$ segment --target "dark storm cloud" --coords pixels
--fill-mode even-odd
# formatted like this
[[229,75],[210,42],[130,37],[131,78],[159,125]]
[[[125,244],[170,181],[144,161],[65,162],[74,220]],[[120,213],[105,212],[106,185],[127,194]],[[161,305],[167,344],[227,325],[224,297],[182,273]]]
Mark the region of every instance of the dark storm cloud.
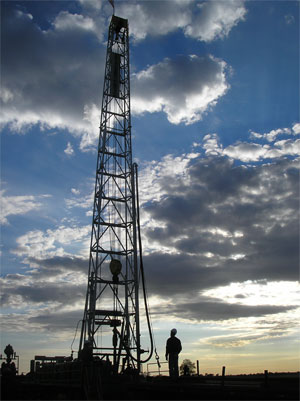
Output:
[[205,290],[227,285],[233,282],[256,281],[263,282],[265,279],[273,281],[286,280],[290,281],[297,280],[299,276],[297,260],[297,256],[291,261],[287,262],[286,258],[282,257],[280,261],[276,262],[274,256],[259,257],[258,255],[240,260],[224,260],[217,257],[207,258],[203,256],[190,255],[185,253],[171,255],[166,253],[155,253],[144,257],[144,261],[146,272],[147,284],[150,294],[166,297],[172,297],[176,300],[188,295],[195,296],[200,292]]
[[55,331],[62,330],[60,331],[69,330],[75,330],[76,326],[79,321],[83,316],[83,308],[82,310],[68,311],[64,312],[46,313],[35,316],[28,319],[28,323],[40,324],[43,328],[51,331]]
[[58,256],[54,256],[56,257],[42,259],[32,258],[28,258],[28,262],[39,267],[38,269],[34,271],[35,276],[41,278],[41,277],[54,276],[65,273],[69,271],[74,272],[81,272],[87,274],[88,268],[88,260],[76,257],[71,257],[63,256],[65,257]]
[[[157,242],[166,247],[175,248],[176,254],[157,250],[144,256],[144,261],[147,285],[150,294],[174,299],[175,304],[188,296],[197,296],[203,291],[236,282],[273,280],[297,280],[299,275],[298,266],[298,174],[296,161],[285,159],[265,165],[259,165],[254,167],[236,166],[225,157],[199,157],[192,160],[187,168],[187,181],[166,177],[161,177],[161,186],[166,193],[159,202],[150,201],[143,207],[155,222],[156,228],[145,231],[149,241]],[[61,275],[70,274],[87,273],[88,261],[77,257],[56,257],[41,259],[29,258],[30,265],[37,267],[28,275],[35,282],[35,286],[21,285],[22,281],[19,276],[6,278],[11,282],[3,296],[6,303],[11,299],[8,295],[13,284],[15,294],[21,296],[24,301],[36,303],[53,301],[70,304],[83,297],[87,287],[69,283],[64,285],[50,283]],[[236,313],[251,313],[251,309],[237,307]],[[211,310],[214,306],[218,309],[218,303],[211,304],[207,302],[203,305]]]
[[[160,307],[152,308],[152,314],[154,318],[157,315],[161,316],[165,314],[168,315],[176,315],[188,320],[203,321],[211,320],[218,321],[226,320],[244,317],[258,317],[285,312],[296,308],[293,306],[283,306],[263,305],[255,306],[232,304],[225,303],[220,300],[213,302],[207,300],[203,300],[195,303],[179,303],[175,305],[167,307]],[[79,309],[80,310],[61,312],[50,312],[37,315],[28,319],[29,323],[39,324],[44,328],[51,331],[62,330],[73,330],[78,322],[83,316],[83,310]],[[278,334],[280,327],[276,327],[276,334]],[[281,328],[285,330],[286,326]]]
[[[168,224],[164,229],[149,230],[147,234],[154,239],[157,234],[160,240],[170,244],[170,238],[185,234],[188,240],[178,240],[178,245],[192,243],[197,240],[204,242],[206,250],[207,235],[210,243],[215,240],[220,246],[220,238],[221,234],[209,233],[210,229],[219,228],[233,234],[239,230],[243,232],[244,236],[235,240],[242,246],[248,247],[250,236],[268,238],[266,229],[270,230],[278,224],[288,224],[292,226],[297,221],[296,217],[298,209],[297,176],[298,176],[297,165],[295,161],[284,160],[270,165],[245,168],[244,166],[235,167],[225,158],[199,158],[188,170],[190,180],[188,186],[181,181],[177,187],[173,184],[168,193],[158,202],[153,202],[145,206],[145,210],[155,219]],[[161,180],[161,187],[168,191],[168,177]],[[232,238],[223,237],[224,244],[228,243],[233,251]],[[199,234],[199,229],[208,231],[203,236]],[[281,236],[289,235],[284,228]]]
[[[144,209],[151,218],[154,228],[143,231],[149,241],[173,250],[173,252],[160,251],[158,245],[155,252],[145,253],[144,262],[148,294],[171,299],[173,303],[172,314],[193,319],[216,319],[235,317],[259,316],[287,311],[292,307],[233,305],[213,300],[205,299],[200,294],[206,290],[228,285],[233,282],[242,283],[246,281],[261,283],[284,280],[295,281],[299,279],[298,260],[299,243],[298,220],[298,169],[297,161],[288,159],[276,160],[270,164],[251,166],[236,165],[225,157],[202,157],[198,156],[190,161],[186,169],[186,182],[182,178],[161,176],[160,183],[165,195],[159,202],[150,200],[144,205]],[[50,304],[71,305],[85,298],[86,285],[77,285],[75,280],[76,274],[87,274],[88,261],[78,257],[56,256],[42,259],[32,258],[27,260],[34,269],[23,275],[8,275],[3,281],[2,302],[9,307],[17,296],[27,304],[45,303]],[[62,277],[68,282],[62,283]],[[245,297],[240,293],[239,298]]]
[[2,290],[1,301],[2,306],[8,306],[15,302],[15,297],[17,296],[21,297],[23,305],[29,303],[29,304],[44,303],[57,303],[63,305],[70,305],[77,301],[82,301],[85,297],[86,289],[86,285],[80,285],[68,283],[61,283],[57,282],[53,283],[49,282],[40,283],[36,282],[32,285],[21,285],[23,284],[16,285],[12,288],[8,288],[3,286]]
[[210,288],[226,285],[232,282],[243,282],[247,280],[297,280],[299,276],[299,258],[298,197],[299,189],[297,161],[287,159],[279,160],[271,164],[250,167],[236,166],[226,158],[212,157],[199,159],[193,160],[188,168],[188,178],[186,182],[178,181],[178,187],[172,179],[172,186],[168,189],[168,177],[161,179],[161,185],[167,193],[160,201],[147,203],[144,208],[155,221],[157,227],[146,231],[150,243],[153,241],[176,250],[174,254],[158,252],[145,256],[145,260],[150,292],[163,296],[180,297]]
[[[88,269],[88,260],[76,257],[66,257],[54,256],[56,257],[41,259],[33,258],[29,258],[25,261],[36,268],[25,274],[9,274],[2,278],[1,305],[8,306],[14,302],[14,297],[19,295],[24,303],[51,303],[56,302],[63,305],[69,305],[84,299],[86,291],[86,284],[76,284],[76,274],[82,273],[87,275]],[[62,276],[65,280],[62,284]]]
[[[175,230],[175,236],[177,230],[193,229],[197,223],[201,224],[201,228],[225,225],[237,229],[236,225],[237,221],[230,223],[228,213],[224,215],[223,211],[238,207],[244,209],[239,215],[238,220],[240,226],[244,218],[251,214],[253,216],[255,206],[253,202],[239,203],[239,198],[235,199],[244,187],[252,188],[256,188],[257,184],[257,172],[253,169],[248,169],[243,166],[234,168],[232,163],[227,158],[215,157],[195,160],[188,170],[188,175],[191,181],[188,186],[182,181],[176,183],[173,179],[171,187],[169,183],[169,177],[165,177],[161,182],[161,186],[168,191],[169,189],[169,194],[161,201],[147,205],[146,209],[155,219],[168,222],[168,227],[170,231]],[[214,204],[217,208],[217,213],[214,208]]]
[[263,305],[245,305],[226,303],[219,300],[215,302],[209,301],[200,301],[198,302],[191,302],[181,303],[180,301],[172,306],[157,308],[157,314],[160,315],[164,314],[169,315],[171,314],[179,316],[184,319],[200,321],[214,320],[218,321],[241,318],[252,317],[257,317],[285,312],[296,308],[296,306],[285,306]]

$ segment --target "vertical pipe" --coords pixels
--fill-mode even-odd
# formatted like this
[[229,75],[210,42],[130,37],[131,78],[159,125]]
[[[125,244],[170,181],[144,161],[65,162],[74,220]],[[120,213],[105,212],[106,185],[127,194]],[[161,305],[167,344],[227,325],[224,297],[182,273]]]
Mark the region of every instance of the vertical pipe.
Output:
[[222,369],[222,386],[224,386],[225,374],[225,368],[227,367],[223,366]]
[[267,387],[268,385],[268,370],[265,370],[264,373],[264,386]]
[[136,201],[136,183],[138,178],[137,175],[137,164],[133,162],[132,167],[132,200],[133,222],[133,238],[134,248],[133,246],[134,252],[134,271],[135,293],[135,309],[136,331],[137,358],[137,368],[139,374],[140,372],[140,332],[139,309],[139,277],[138,273],[137,250],[137,234],[136,230],[137,230]]
[[117,331],[116,327],[114,327],[113,332],[113,337],[112,341],[113,347],[113,364],[114,374],[117,374],[118,372],[117,355],[117,350],[118,340]]
[[30,362],[30,373],[34,373],[35,371],[35,362],[36,361],[32,360]]
[[197,376],[199,376],[199,360],[197,360]]
[[92,342],[92,346],[94,347],[94,335],[95,327],[94,329],[95,323],[95,319],[96,299],[96,283],[95,276],[94,272],[91,273],[90,282],[90,301],[89,305],[88,322],[88,340]]

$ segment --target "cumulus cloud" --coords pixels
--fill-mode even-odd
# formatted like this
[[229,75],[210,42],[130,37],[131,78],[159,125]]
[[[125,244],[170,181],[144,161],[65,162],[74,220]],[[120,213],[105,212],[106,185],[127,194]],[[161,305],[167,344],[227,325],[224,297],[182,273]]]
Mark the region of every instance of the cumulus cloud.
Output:
[[41,200],[50,195],[43,195],[39,196],[27,195],[9,196],[5,195],[5,190],[0,191],[1,199],[1,215],[0,220],[1,224],[9,224],[8,216],[21,215],[25,214],[31,211],[39,209],[42,205]]
[[[200,156],[200,153],[192,152],[173,157],[173,155],[167,155],[163,157],[161,161],[153,161],[145,164],[139,174],[139,188],[140,198],[144,203],[158,201],[164,197],[169,191],[175,190],[174,186],[178,187],[178,182],[184,181],[188,184],[189,177],[187,167],[192,160]],[[165,175],[169,177],[162,187],[161,181]],[[148,189],[151,188],[151,193]]]
[[163,1],[156,1],[154,7],[152,1],[135,1],[128,3],[118,2],[118,9],[122,15],[129,19],[131,26],[131,34],[135,40],[141,40],[149,36],[153,36],[164,35],[179,29],[183,31],[185,35],[202,41],[209,42],[213,40],[225,38],[234,26],[245,19],[246,12],[245,2],[242,0],[212,1],[196,2],[189,0],[173,0],[171,8],[169,2]]
[[67,11],[61,11],[56,17],[53,23],[53,25],[57,31],[69,31],[73,32],[75,30],[89,31],[97,34],[99,40],[103,40],[104,28],[103,24],[98,23],[90,17],[78,14],[72,14]]
[[205,149],[205,153],[208,155],[218,155],[222,154],[223,150],[222,146],[220,146],[219,141],[218,135],[216,134],[208,134],[204,136],[203,141],[203,148]]
[[[2,48],[2,85],[0,122],[2,126],[8,126],[12,132],[24,133],[34,125],[39,125],[43,129],[66,129],[72,134],[81,138],[80,149],[85,150],[95,146],[97,141],[102,87],[101,80],[104,71],[105,53],[105,45],[102,41],[107,28],[106,8],[100,8],[93,14],[87,4],[83,8],[82,14],[73,14],[65,10],[59,12],[48,29],[42,29],[31,14],[19,10],[12,4],[4,8],[2,26],[5,39]],[[181,56],[174,59],[166,59],[135,74],[132,79],[132,104],[134,113],[161,111],[166,113],[170,122],[177,124],[181,122],[190,124],[202,118],[204,112],[208,111],[229,88],[226,78],[226,63],[211,56],[203,57],[194,56]],[[132,25],[131,31],[133,36],[140,39],[150,34],[163,35],[178,28],[186,29],[190,36],[210,40],[214,37],[224,37],[236,22],[242,19],[242,2],[237,2],[236,11],[232,2],[204,2],[200,8],[190,1],[173,1],[171,9],[166,1],[153,3],[145,2],[120,4],[120,11],[124,6],[124,16],[128,16]],[[232,20],[219,29],[218,22],[211,20],[211,7],[224,10],[225,15],[232,15]],[[198,25],[198,20],[194,19],[199,14],[206,23],[205,28],[209,34],[197,33],[193,27]],[[194,17],[194,7],[197,11]]]
[[[197,156],[189,161],[185,173],[187,178],[182,179],[180,175],[164,174],[164,166],[151,177],[156,187],[160,186],[164,195],[158,199],[145,203],[142,210],[145,228],[146,243],[152,251],[145,255],[145,265],[149,266],[151,291],[159,295],[173,296],[177,294],[196,293],[205,289],[226,285],[233,281],[242,282],[249,280],[297,280],[298,274],[298,185],[299,166],[297,160],[279,159],[270,164],[250,167],[242,165],[236,166],[232,160],[220,155],[214,156],[210,155],[206,157]],[[180,278],[184,274],[184,282]]]
[[[295,294],[283,304],[280,300],[280,292],[274,291],[263,283],[277,283],[280,288],[291,288],[290,284],[284,282],[298,281],[299,247],[298,217],[299,165],[297,158],[283,158],[279,156],[271,163],[259,165],[237,165],[223,153],[223,146],[218,143],[217,135],[207,135],[202,147],[208,153],[203,157],[200,153],[191,158],[186,154],[181,163],[185,172],[178,170],[178,163],[170,156],[150,171],[151,182],[147,182],[148,187],[154,188],[154,196],[151,201],[147,195],[141,211],[144,224],[144,263],[149,293],[167,300],[167,304],[156,306],[153,312],[158,316],[164,313],[174,319],[182,319],[200,321],[256,317],[288,313],[296,308]],[[233,283],[238,283],[242,287],[247,287],[247,283],[261,283],[265,299],[256,299],[256,304],[244,293],[242,297],[214,299],[214,292],[219,288],[228,288]],[[172,161],[178,172],[172,174]],[[161,187],[161,196],[155,196],[159,191]],[[209,293],[210,297],[203,296]]]
[[232,28],[245,19],[246,11],[244,1],[230,0],[225,1],[210,1],[197,3],[198,12],[194,14],[191,23],[185,27],[185,34],[199,40],[209,42],[216,39],[222,39],[228,35]]
[[[100,79],[103,75],[105,47],[100,44],[93,29],[89,25],[90,21],[79,15],[71,15],[66,12],[59,14],[51,27],[47,30],[42,30],[33,19],[31,15],[17,10],[12,6],[7,6],[3,11],[2,29],[5,37],[2,48],[2,86],[3,90],[1,115],[0,119],[2,126],[7,124],[13,132],[23,132],[34,124],[38,124],[44,129],[55,128],[65,129],[77,136],[85,136],[85,147],[93,144],[98,135],[99,117],[95,122],[95,113],[88,113],[98,107],[101,100],[101,88]],[[95,82],[99,82],[98,88]]]
[[[241,142],[234,145],[231,145],[224,149],[223,153],[228,156],[233,158],[241,160],[245,162],[250,161],[258,161],[266,157],[269,150],[269,145],[262,145],[254,143]],[[279,156],[279,154],[276,155]]]
[[274,142],[278,136],[283,134],[288,135],[295,134],[299,133],[298,123],[291,128],[284,128],[274,129],[269,132],[265,133],[259,133],[252,131],[250,131],[250,135],[252,138],[265,139],[269,142]]
[[[250,130],[250,138],[253,140],[257,140],[260,142],[245,141],[243,142],[239,141],[224,148],[219,142],[219,138],[217,134],[208,134],[203,137],[203,147],[207,155],[224,155],[236,160],[239,160],[245,162],[256,162],[268,159],[273,159],[288,156],[295,156],[299,155],[300,143],[299,132],[300,134],[299,123],[295,123],[292,128],[273,129],[270,132],[261,134]],[[265,141],[268,143],[260,143]],[[282,139],[278,139],[279,136]]]
[[49,229],[44,232],[40,230],[36,230],[30,231],[16,239],[17,247],[14,251],[15,254],[23,257],[30,258],[43,259],[47,257],[63,256],[67,255],[70,256],[68,249],[76,248],[79,244],[79,251],[77,248],[77,252],[80,253],[82,244],[89,239],[90,231],[90,226],[76,227],[77,226],[71,227],[62,225],[53,230]]
[[74,196],[71,198],[65,199],[65,201],[67,208],[72,208],[76,207],[86,209],[91,212],[94,199],[94,190],[87,195],[77,196],[81,193],[79,192],[81,191],[72,189],[71,191]]
[[134,39],[139,40],[144,39],[149,35],[153,35],[158,36],[167,34],[180,28],[185,28],[191,21],[192,0],[173,0],[171,8],[169,3],[165,1],[156,1],[154,6],[153,1],[135,1],[127,3],[122,2],[118,3],[118,9],[122,15],[130,21],[130,32]]
[[175,59],[165,59],[161,62],[135,74],[132,80],[132,90],[133,98],[132,100],[133,112],[138,114],[146,111],[151,112],[164,111],[167,115],[168,119],[171,123],[178,124],[182,122],[188,124],[194,123],[202,118],[204,112],[216,104],[219,98],[225,94],[229,87],[229,85],[226,80],[226,63],[211,56],[205,57],[200,57],[196,55],[187,56],[179,56]]
[[70,142],[69,141],[65,150],[64,149],[64,153],[65,153],[70,156],[74,154],[74,150]]
[[[220,144],[217,134],[206,134],[202,145],[197,143],[197,151],[177,156],[168,155],[158,163],[150,162],[140,173],[140,193],[145,271],[148,293],[163,301],[154,307],[155,315],[167,313],[174,318],[196,321],[214,321],[292,313],[296,305],[295,300],[280,303],[278,291],[270,293],[269,302],[253,303],[253,294],[247,298],[247,291],[242,291],[248,283],[297,282],[299,275],[299,234],[298,230],[299,208],[299,163],[296,156],[273,158],[271,162],[258,164],[244,163],[237,157],[238,163],[224,153],[227,148]],[[45,304],[53,307],[64,303],[63,287],[66,286],[66,304],[71,305],[84,297],[87,265],[87,251],[89,246],[90,226],[81,227],[61,225],[55,229],[44,231],[31,231],[19,237],[14,252],[29,268],[24,275],[9,275],[3,278],[3,303],[10,307],[17,299],[20,306],[23,301],[26,305]],[[234,282],[237,288],[231,298],[219,295]],[[264,295],[271,291],[269,286],[264,286]],[[34,315],[42,322],[44,313]],[[281,147],[296,137],[290,137]],[[280,288],[290,288],[287,283]],[[294,296],[294,286],[289,295]],[[12,287],[14,296],[10,296]]]
[[292,129],[295,135],[296,134],[300,134],[300,123],[295,123],[292,128]]

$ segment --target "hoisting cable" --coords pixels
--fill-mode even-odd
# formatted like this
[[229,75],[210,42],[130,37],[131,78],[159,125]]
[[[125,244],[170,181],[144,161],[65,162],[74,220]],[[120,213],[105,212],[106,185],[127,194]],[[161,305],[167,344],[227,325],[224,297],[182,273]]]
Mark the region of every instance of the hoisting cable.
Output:
[[149,311],[148,309],[146,289],[143,263],[142,250],[142,243],[141,236],[140,221],[139,204],[138,181],[138,175],[137,164],[135,163],[133,164],[134,170],[135,181],[136,195],[136,215],[137,219],[138,237],[139,246],[140,266],[141,274],[143,290],[143,293],[145,309],[146,314],[149,333],[150,337],[151,348],[150,354],[147,358],[146,360],[141,361],[141,363],[144,363],[150,360],[153,354],[154,346],[154,344],[151,324]]
[[72,354],[74,352],[73,348],[72,348],[77,334],[79,323],[83,321],[82,320],[81,318],[77,323],[77,325],[75,331],[74,337],[72,342],[71,345],[71,350]]
[[[151,358],[153,354],[154,348],[154,341],[152,332],[152,328],[150,319],[150,315],[147,302],[147,297],[145,283],[144,269],[143,265],[142,252],[142,243],[141,238],[140,221],[139,206],[138,183],[137,165],[135,162],[133,165],[133,171],[135,179],[136,199],[136,219],[138,231],[138,235],[140,262],[140,266],[141,274],[143,289],[143,293],[145,309],[150,340],[151,347],[150,350],[150,355],[144,360],[140,360],[139,362],[142,363],[148,362]],[[127,351],[130,356],[134,361],[138,362],[138,360],[131,353],[128,347],[124,343],[123,346]],[[159,367],[160,367],[159,358],[155,347],[156,360]]]

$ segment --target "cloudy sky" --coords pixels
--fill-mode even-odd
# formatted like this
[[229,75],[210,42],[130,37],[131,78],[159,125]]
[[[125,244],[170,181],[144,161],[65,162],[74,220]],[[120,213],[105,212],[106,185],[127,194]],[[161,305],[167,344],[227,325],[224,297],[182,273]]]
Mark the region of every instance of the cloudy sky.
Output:
[[[200,372],[219,373],[225,364],[229,373],[298,370],[299,308],[299,256],[298,219],[300,126],[299,111],[299,1],[246,1],[242,0],[200,1],[191,0],[141,1],[116,1],[116,15],[129,19],[131,47],[131,87],[133,155],[139,166],[141,211],[145,269],[157,349],[163,361],[165,342],[171,328],[176,327],[183,346],[181,357],[200,361]],[[86,287],[96,153],[107,34],[112,8],[107,0],[59,1],[1,1],[1,209],[2,241],[1,250],[2,350],[10,342],[21,357],[21,371],[28,371],[30,359],[35,355],[69,355],[77,323],[82,316]],[[150,344],[143,324],[142,342],[145,349]]]

